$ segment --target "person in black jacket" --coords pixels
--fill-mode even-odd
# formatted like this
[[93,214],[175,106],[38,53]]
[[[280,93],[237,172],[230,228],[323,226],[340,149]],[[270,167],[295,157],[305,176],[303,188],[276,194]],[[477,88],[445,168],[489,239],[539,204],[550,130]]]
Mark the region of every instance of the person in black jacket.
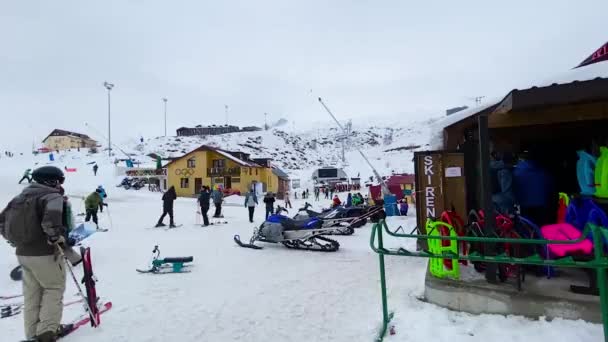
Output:
[[166,225],[163,222],[165,216],[168,214],[170,218],[170,227],[172,228],[176,227],[174,222],[173,209],[174,201],[176,198],[176,192],[174,186],[171,186],[168,191],[164,193],[162,197],[163,205],[163,213],[160,218],[156,226],[157,227],[162,227]]
[[272,215],[274,207],[275,199],[275,198],[272,192],[267,192],[263,200],[263,201],[265,204],[266,211],[265,216],[267,220],[268,218],[269,217],[267,216]]
[[203,218],[204,226],[208,226],[209,222],[207,214],[210,207],[210,196],[211,198],[210,188],[207,186],[203,186],[198,198],[198,201],[201,209],[201,213]]

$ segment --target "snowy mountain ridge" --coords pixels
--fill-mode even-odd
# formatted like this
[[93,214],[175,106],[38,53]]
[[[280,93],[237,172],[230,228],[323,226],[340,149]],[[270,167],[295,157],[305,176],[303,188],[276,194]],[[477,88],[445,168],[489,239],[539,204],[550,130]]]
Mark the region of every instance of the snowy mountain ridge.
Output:
[[[275,165],[291,173],[326,166],[353,168],[355,174],[371,175],[368,165],[361,165],[364,161],[355,148],[360,149],[378,169],[383,169],[385,174],[392,172],[413,172],[412,151],[424,149],[429,143],[431,119],[424,122],[414,123],[408,126],[388,126],[384,125],[362,126],[352,126],[350,135],[346,136],[339,128],[326,125],[317,129],[298,130],[282,127],[256,132],[243,132],[206,136],[182,136],[158,137],[130,146],[127,153],[135,156],[152,154],[161,155],[165,160],[182,156],[202,145],[207,145],[231,151],[239,151],[251,154],[251,158],[272,158]],[[341,158],[344,145],[344,160]]]

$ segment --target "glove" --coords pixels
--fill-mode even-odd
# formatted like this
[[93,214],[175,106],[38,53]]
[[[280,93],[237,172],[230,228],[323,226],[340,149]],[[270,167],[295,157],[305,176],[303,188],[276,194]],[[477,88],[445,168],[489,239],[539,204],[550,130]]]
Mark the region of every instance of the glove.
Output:
[[65,244],[66,241],[64,236],[62,235],[58,235],[60,236],[49,236],[48,239],[48,244],[52,245]]
[[108,207],[108,204],[107,203],[103,203],[103,206]]

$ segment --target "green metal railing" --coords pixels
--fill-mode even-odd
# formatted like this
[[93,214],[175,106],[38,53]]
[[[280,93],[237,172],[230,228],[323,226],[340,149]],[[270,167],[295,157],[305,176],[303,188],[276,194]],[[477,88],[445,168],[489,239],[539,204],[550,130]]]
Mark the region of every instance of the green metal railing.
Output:
[[[437,236],[414,234],[415,229],[410,234],[391,232],[384,219],[373,225],[370,240],[370,248],[378,254],[379,258],[383,321],[381,330],[376,340],[381,342],[386,334],[388,326],[394,315],[388,309],[386,282],[386,275],[384,259],[385,255],[418,257],[464,260],[475,262],[502,263],[514,264],[584,268],[595,269],[597,273],[604,337],[604,341],[608,342],[608,289],[606,285],[606,270],[608,266],[608,258],[603,251],[603,240],[608,240],[608,230],[592,224],[587,225],[578,240],[552,240],[532,239],[458,236]],[[475,252],[465,255],[450,253],[435,254],[428,251],[410,251],[404,248],[392,249],[385,249],[383,243],[383,231],[392,237],[403,238],[411,238],[423,240],[435,239],[485,243],[504,243],[541,245],[556,244],[564,245],[580,243],[591,233],[594,237],[594,252],[593,259],[589,261],[576,261],[570,256],[558,259],[544,259],[538,254],[526,257],[513,257],[503,253],[495,256],[485,256]]]

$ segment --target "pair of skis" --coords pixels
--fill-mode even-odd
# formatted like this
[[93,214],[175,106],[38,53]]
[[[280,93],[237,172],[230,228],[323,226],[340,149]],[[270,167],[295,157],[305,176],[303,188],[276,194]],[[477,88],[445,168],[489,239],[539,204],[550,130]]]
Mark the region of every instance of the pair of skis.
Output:
[[[19,314],[23,311],[24,302],[0,305],[0,319],[14,316]],[[74,300],[63,303],[63,307],[65,307],[84,302],[84,298],[79,298]]]
[[84,304],[85,314],[74,321],[65,328],[60,337],[63,337],[72,333],[79,328],[90,323],[92,327],[97,327],[100,323],[100,317],[102,313],[106,312],[112,308],[112,303],[108,301],[98,306],[98,298],[95,287],[96,279],[93,273],[91,256],[89,248],[80,247],[82,259],[83,269],[83,277],[82,282],[86,288],[84,293],[81,287],[80,283],[76,278],[74,271],[70,262],[63,252],[63,250],[58,246],[61,255],[64,259],[66,265],[73,280],[76,285],[79,294]]

